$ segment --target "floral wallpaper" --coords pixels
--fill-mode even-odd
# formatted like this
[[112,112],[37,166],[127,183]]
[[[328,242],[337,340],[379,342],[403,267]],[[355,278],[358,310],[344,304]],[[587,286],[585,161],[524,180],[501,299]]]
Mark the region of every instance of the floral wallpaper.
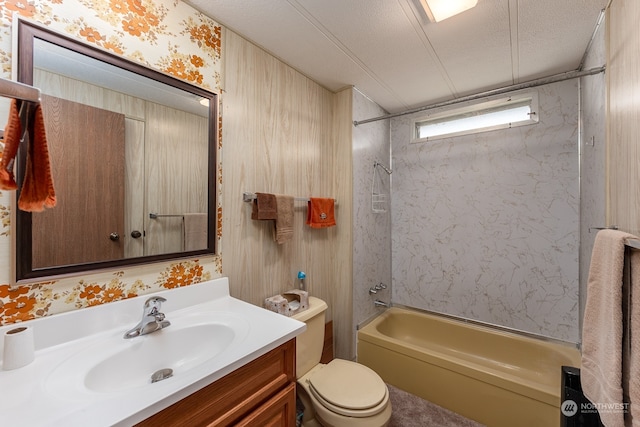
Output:
[[[38,23],[51,29],[207,89],[219,92],[221,68],[221,26],[206,16],[178,0],[0,0],[0,59],[2,66],[0,76],[11,79],[12,22],[16,17]],[[0,191],[0,325],[8,324],[115,301],[165,289],[185,286],[218,277],[222,274],[221,245],[222,215],[220,177],[218,184],[217,228],[216,232],[218,253],[214,256],[129,267],[114,271],[104,271],[24,285],[11,285],[15,255],[11,244],[13,191]],[[221,119],[219,119],[219,152],[221,148]],[[222,176],[222,165],[218,164],[218,177]]]

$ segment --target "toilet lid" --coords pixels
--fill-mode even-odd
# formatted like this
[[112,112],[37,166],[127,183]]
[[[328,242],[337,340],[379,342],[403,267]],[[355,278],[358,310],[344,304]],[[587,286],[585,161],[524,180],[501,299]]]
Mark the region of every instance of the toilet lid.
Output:
[[355,411],[373,412],[377,412],[383,408],[377,408],[388,396],[387,387],[380,377],[371,369],[363,365],[357,363],[339,359],[335,359],[314,373],[308,380],[314,394],[337,409],[339,413],[344,412],[351,414]]

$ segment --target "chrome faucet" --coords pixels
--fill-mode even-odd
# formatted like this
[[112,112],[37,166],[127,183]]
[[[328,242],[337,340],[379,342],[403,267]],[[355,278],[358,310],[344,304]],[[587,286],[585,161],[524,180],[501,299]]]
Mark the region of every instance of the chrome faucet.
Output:
[[384,307],[388,308],[390,307],[390,303],[387,303],[377,299],[374,302],[374,306],[377,307]]
[[374,295],[372,294],[376,294],[379,291],[385,289],[387,289],[387,286],[381,282],[379,284],[374,287],[371,287],[369,290],[369,294]]
[[162,302],[166,302],[166,299],[162,297],[156,296],[147,299],[144,305],[142,319],[136,326],[125,333],[123,338],[127,339],[151,333],[153,332],[170,326],[170,321],[164,320],[165,316],[160,310]]

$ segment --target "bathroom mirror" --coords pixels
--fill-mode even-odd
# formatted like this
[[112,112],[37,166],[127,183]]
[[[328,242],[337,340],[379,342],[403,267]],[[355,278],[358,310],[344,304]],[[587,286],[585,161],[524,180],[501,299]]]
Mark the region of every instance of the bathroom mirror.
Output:
[[[25,21],[18,21],[18,81],[38,87],[42,94],[41,101],[58,204],[55,208],[36,213],[16,211],[16,281],[215,253],[215,223],[216,153],[218,129],[218,100],[216,94]],[[17,182],[23,181],[27,154],[27,143],[20,145],[17,167]]]

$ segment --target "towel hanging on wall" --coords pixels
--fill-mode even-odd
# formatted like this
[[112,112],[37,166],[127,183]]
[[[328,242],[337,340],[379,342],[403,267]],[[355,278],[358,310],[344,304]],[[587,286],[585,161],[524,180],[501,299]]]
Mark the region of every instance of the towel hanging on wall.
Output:
[[183,216],[183,246],[185,251],[199,250],[207,248],[208,238],[208,215],[205,213],[185,213]]
[[[4,141],[5,146],[0,163],[0,189],[14,190],[18,187],[13,174],[13,164],[21,141],[26,139],[27,149],[24,178],[18,201],[18,208],[24,211],[37,212],[56,206],[55,190],[52,176],[43,115],[41,105],[22,101],[20,107],[15,99],[12,98],[8,122],[5,128]],[[25,127],[28,131],[23,133],[23,124],[21,120],[19,109],[23,111]]]
[[309,198],[306,224],[313,228],[324,228],[334,226],[336,225],[335,214],[335,200],[331,198]]
[[256,193],[256,197],[253,201],[251,219],[256,220],[275,220],[277,217],[277,210],[276,197],[274,194],[264,193]]
[[[622,301],[622,287],[625,247],[625,240],[636,236],[620,231],[614,230],[602,230],[596,235],[589,270],[582,336],[581,382],[584,395],[593,402],[622,407],[623,401],[623,375],[622,356],[623,334]],[[624,427],[624,415],[622,411],[600,412],[600,417],[605,425],[613,427]]]
[[18,104],[15,99],[11,99],[9,113],[8,121],[4,129],[4,148],[0,162],[0,189],[7,190],[16,190],[18,187],[13,174],[13,165],[16,154],[17,156],[18,147],[22,137],[22,128],[18,108]]
[[51,170],[50,161],[43,116],[41,105],[38,102],[33,113],[33,119],[29,125],[28,140],[28,152],[26,162],[24,179],[18,202],[18,208],[24,211],[37,212],[56,206],[56,199],[54,185]]
[[274,224],[274,239],[279,244],[283,244],[292,240],[293,234],[293,222],[294,200],[293,196],[280,195],[276,195],[277,215]]

